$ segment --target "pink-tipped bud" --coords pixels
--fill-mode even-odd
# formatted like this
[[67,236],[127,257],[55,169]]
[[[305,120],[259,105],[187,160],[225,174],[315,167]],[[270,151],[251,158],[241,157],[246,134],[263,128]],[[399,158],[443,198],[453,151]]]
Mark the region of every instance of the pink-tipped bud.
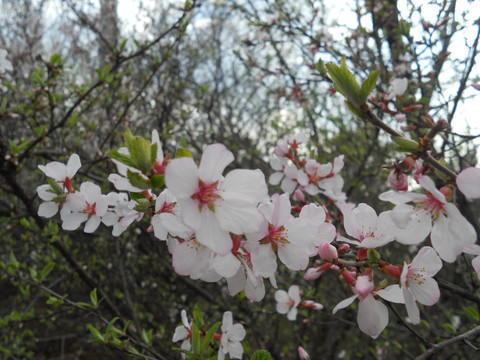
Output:
[[324,260],[330,263],[336,263],[338,258],[338,256],[337,249],[332,245],[328,243],[321,243],[318,248],[319,250],[319,256]]
[[302,203],[305,203],[305,196],[303,192],[299,189],[298,189],[296,190],[295,191],[293,197],[295,201]]
[[309,354],[300,346],[298,347],[298,351],[300,359],[301,360],[310,360]]
[[325,307],[322,304],[315,302],[311,300],[305,300],[301,302],[300,306],[304,308],[315,310],[321,310]]
[[307,269],[307,270],[304,276],[305,280],[314,280],[318,278],[326,272],[332,265],[331,263],[326,263],[322,265],[321,266]]
[[408,189],[408,177],[396,167],[394,167],[388,176],[387,180],[392,189],[396,191],[407,191]]
[[381,262],[379,266],[380,270],[384,273],[392,276],[398,279],[400,279],[403,267],[395,266],[385,262]]
[[350,287],[355,287],[356,283],[356,281],[354,277],[354,275],[352,275],[352,273],[346,270],[343,270],[341,274],[347,283]]
[[338,249],[337,251],[339,255],[340,255],[344,254],[350,250],[350,245],[348,244],[342,244]]

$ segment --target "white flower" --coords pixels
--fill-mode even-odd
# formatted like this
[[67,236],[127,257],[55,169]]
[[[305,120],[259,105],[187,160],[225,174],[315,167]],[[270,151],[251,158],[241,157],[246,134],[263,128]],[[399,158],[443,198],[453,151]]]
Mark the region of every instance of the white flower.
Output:
[[99,186],[90,182],[83,182],[80,187],[80,191],[68,194],[64,205],[60,213],[63,222],[62,227],[65,230],[76,230],[82,223],[86,221],[84,232],[91,233],[95,231],[102,220],[102,217],[107,214],[108,204],[106,196],[101,194],[101,190]]
[[287,314],[288,320],[293,321],[296,319],[297,312],[297,308],[301,301],[300,294],[300,289],[298,285],[292,285],[287,292],[283,290],[277,290],[275,294],[275,300],[277,301],[276,308],[277,312],[281,314]]
[[2,73],[6,71],[13,71],[13,67],[9,60],[7,58],[7,51],[4,49],[0,49],[0,73]]
[[183,349],[189,351],[191,348],[190,340],[192,336],[192,334],[191,323],[189,323],[187,317],[186,310],[182,310],[181,313],[181,317],[183,325],[176,327],[174,335],[172,340],[173,342],[177,342],[181,340],[183,340],[181,347]]
[[[443,193],[436,189],[434,182],[428,176],[418,175],[418,183],[427,191],[426,195],[416,193],[391,191],[381,194],[379,198],[385,201],[390,201],[396,205],[391,214],[393,221],[399,229],[396,235],[396,240],[404,245],[417,244],[424,240],[431,231],[431,241],[433,247],[444,261],[449,262],[455,261],[457,256],[462,253],[465,246],[476,242],[476,233],[473,227],[463,216],[455,205],[447,202]],[[415,206],[407,205],[406,202],[414,202]]]
[[233,324],[233,317],[231,311],[224,312],[223,319],[221,328],[222,332],[220,342],[220,346],[218,352],[217,360],[224,360],[227,353],[231,359],[241,359],[243,354],[243,347],[241,341],[245,338],[246,332],[244,328],[241,324]]
[[234,159],[233,154],[220,144],[215,144],[207,147],[204,152],[198,169],[192,158],[186,157],[173,160],[166,168],[165,181],[167,187],[177,199],[180,207],[180,213],[186,225],[193,229],[199,242],[221,255],[227,254],[232,249],[232,241],[229,233],[241,234],[258,230],[262,217],[255,206],[267,196],[267,188],[263,173],[259,170],[249,170],[239,169],[229,172],[224,178],[222,174],[226,166]]
[[388,90],[388,94],[385,99],[387,100],[391,100],[397,96],[401,96],[404,94],[408,87],[408,80],[405,78],[396,78],[391,81],[391,84]]

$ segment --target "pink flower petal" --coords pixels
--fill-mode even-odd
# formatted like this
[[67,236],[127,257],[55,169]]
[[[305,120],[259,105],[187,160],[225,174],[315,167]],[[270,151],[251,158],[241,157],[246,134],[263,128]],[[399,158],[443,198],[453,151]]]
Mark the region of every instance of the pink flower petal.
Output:
[[200,179],[206,182],[214,182],[220,179],[227,165],[231,163],[234,159],[233,154],[222,144],[215,144],[207,146],[203,153],[198,171]]

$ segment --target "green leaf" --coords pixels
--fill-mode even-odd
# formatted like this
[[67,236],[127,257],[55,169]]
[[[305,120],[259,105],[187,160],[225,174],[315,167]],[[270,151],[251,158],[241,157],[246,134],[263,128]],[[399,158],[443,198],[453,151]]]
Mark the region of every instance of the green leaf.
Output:
[[10,259],[9,266],[10,264],[13,268],[18,269],[20,266],[20,264],[16,258],[13,252],[11,252],[10,255]]
[[31,276],[33,280],[37,281],[39,280],[38,277],[37,271],[33,268],[29,268],[29,271]]
[[87,324],[87,328],[88,328],[95,339],[95,342],[101,342],[101,343],[105,342],[105,338],[103,336],[96,328],[89,324]]
[[5,96],[2,100],[2,103],[0,107],[0,113],[5,113],[7,104],[7,99]]
[[194,321],[192,324],[192,352],[197,356],[201,354],[201,346],[200,331],[199,331],[196,323]]
[[151,144],[151,163],[150,165],[154,163],[157,159],[157,153],[158,145],[156,143],[152,143],[154,144]]
[[143,172],[148,172],[151,168],[152,163],[151,158],[152,156],[151,145],[150,141],[147,140],[142,137],[135,137],[134,140],[129,142],[128,147],[130,154],[132,160],[135,165],[135,167]]
[[257,350],[253,355],[251,358],[251,360],[272,360],[272,358],[269,352],[265,350]]
[[58,195],[60,194],[64,194],[64,192],[63,190],[57,182],[52,178],[47,178],[47,182],[50,186],[50,187],[53,192],[54,193]]
[[374,89],[381,71],[377,70],[369,74],[367,78],[362,84],[360,92],[361,94],[363,104],[364,102],[365,104],[368,98],[368,97]]
[[55,263],[53,262],[51,262],[44,266],[40,273],[40,277],[39,277],[41,281],[45,279],[53,269],[55,267]]
[[348,100],[345,100],[345,103],[350,111],[358,118],[360,118],[360,119],[364,117],[364,115],[362,111],[352,103]]
[[106,330],[105,334],[105,338],[107,339],[109,338],[111,333],[112,333],[112,329],[114,325],[115,322],[119,319],[118,317],[114,317],[109,323]]
[[151,176],[151,183],[154,188],[161,188],[164,186],[165,182],[164,175],[158,174]]
[[91,302],[94,307],[98,307],[98,304],[97,291],[95,287],[90,294],[90,298]]
[[135,165],[129,155],[119,153],[118,151],[114,150],[115,151],[110,151],[108,154],[109,157],[122,163],[126,165],[131,167],[135,167]]
[[361,94],[360,87],[353,74],[347,67],[345,58],[342,58],[340,67],[335,64],[331,63],[325,65],[327,71],[334,83],[334,86],[336,90],[347,98],[355,107],[359,108],[363,103]]
[[474,307],[470,306],[469,307],[465,307],[464,309],[468,316],[473,322],[478,323],[480,320],[480,316],[478,312]]
[[448,323],[444,323],[443,325],[442,323],[442,326],[445,330],[454,334],[458,333],[457,332],[453,325],[452,325]]
[[50,64],[54,65],[60,62],[61,60],[61,55],[57,53],[52,55],[49,62],[50,62]]
[[204,320],[200,309],[195,305],[193,311],[193,322],[196,323],[199,328],[204,328],[205,324],[204,325]]
[[142,340],[148,345],[150,345],[152,341],[152,330],[151,328],[148,332],[144,329],[142,329],[142,334],[141,332]]
[[398,145],[397,150],[403,152],[409,152],[409,153],[413,152],[418,151],[419,147],[419,144],[415,141],[402,137],[395,136],[391,136],[391,139]]
[[136,187],[140,189],[145,190],[149,189],[152,187],[151,183],[149,179],[145,179],[141,174],[127,170],[127,177],[129,180],[132,186]]
[[177,158],[188,157],[193,158],[192,154],[187,150],[183,148],[178,148],[176,152],[175,158]]
[[217,322],[209,329],[205,335],[204,339],[202,343],[202,352],[204,352],[206,350],[214,336],[218,328],[221,324],[221,322]]

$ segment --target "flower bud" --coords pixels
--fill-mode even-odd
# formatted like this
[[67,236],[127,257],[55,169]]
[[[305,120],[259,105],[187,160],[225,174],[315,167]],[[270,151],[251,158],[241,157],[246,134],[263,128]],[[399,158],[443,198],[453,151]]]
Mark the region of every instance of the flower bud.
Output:
[[299,345],[298,350],[299,356],[301,360],[310,360],[309,354],[300,346]]
[[329,269],[332,265],[331,263],[326,263],[318,267],[312,268],[307,269],[307,270],[304,276],[305,280],[314,280],[318,278]]
[[407,191],[408,189],[408,177],[398,169],[394,167],[388,176],[387,180],[392,189],[396,191]]
[[338,249],[337,251],[339,255],[341,255],[349,251],[350,249],[350,245],[348,244],[342,244]]
[[294,195],[293,197],[295,201],[302,203],[305,203],[305,196],[303,192],[299,189],[297,189],[296,191],[295,189]]
[[338,256],[337,249],[332,245],[328,243],[321,243],[318,248],[320,257],[324,260],[331,263],[336,263],[338,258]]

